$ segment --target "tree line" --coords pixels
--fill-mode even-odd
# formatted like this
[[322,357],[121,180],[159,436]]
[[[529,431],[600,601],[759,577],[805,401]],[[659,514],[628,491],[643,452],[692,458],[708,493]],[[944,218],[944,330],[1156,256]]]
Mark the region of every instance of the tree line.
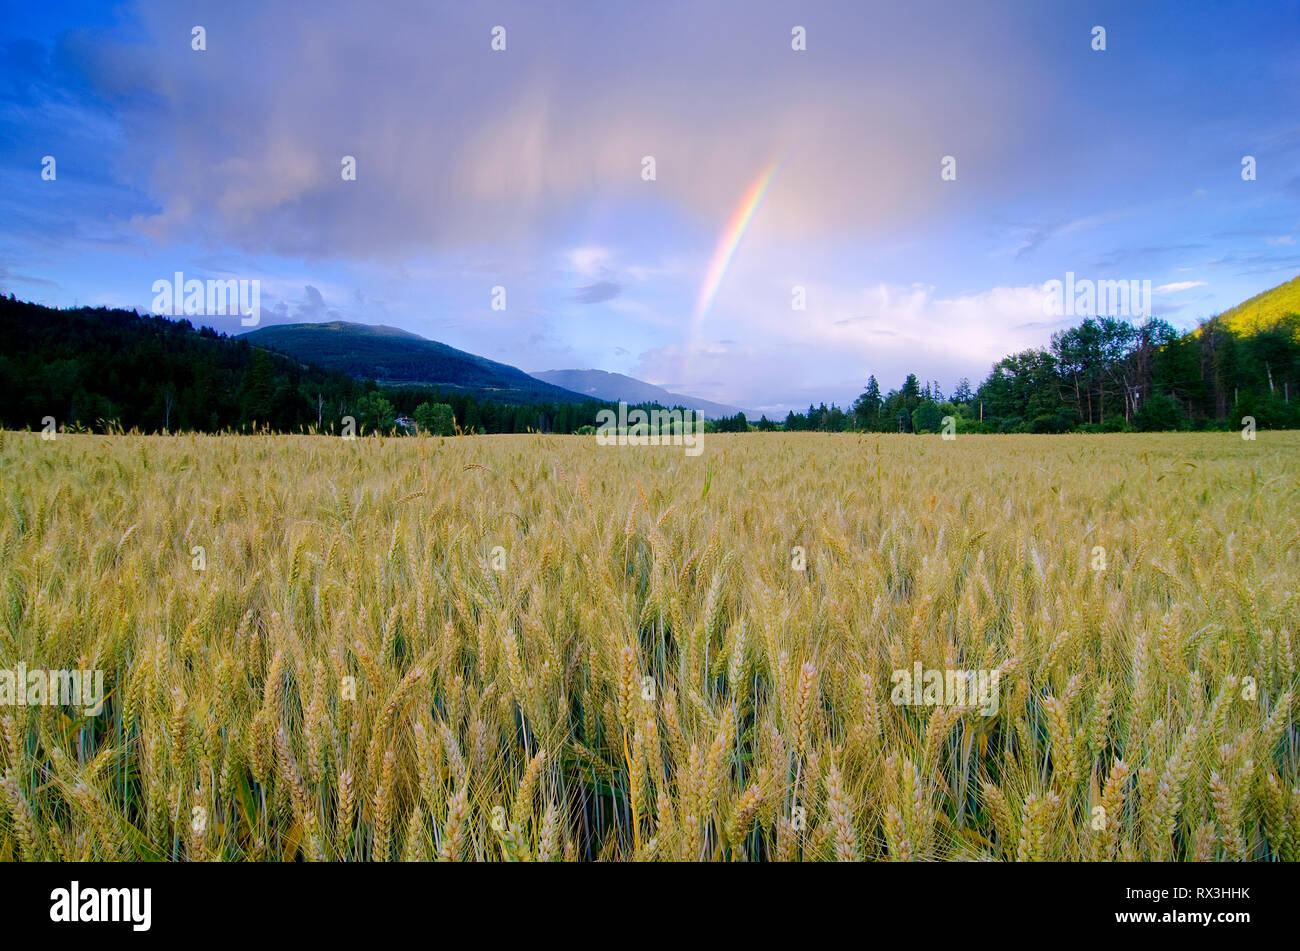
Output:
[[935,433],[942,430],[944,417],[952,416],[958,432],[1035,433],[1196,430],[1237,428],[1250,416],[1259,428],[1300,428],[1300,315],[1291,314],[1252,334],[1237,334],[1219,316],[1205,321],[1193,330],[1182,334],[1161,318],[1138,324],[1109,317],[1087,318],[1076,326],[1054,333],[1048,346],[1028,349],[999,360],[976,390],[964,377],[950,394],[909,372],[900,387],[884,393],[873,374],[851,408],[822,404],[788,414],[782,423],[763,418],[749,425],[742,415],[718,421],[718,430],[854,431]]
[[[573,433],[589,428],[607,401],[519,404],[481,399],[451,389],[383,386],[324,369],[181,320],[105,308],[55,309],[0,296],[0,426],[28,429],[51,415],[59,425],[90,430],[340,432],[344,416],[354,417],[359,432],[506,433],[542,432]],[[977,389],[963,378],[950,393],[910,372],[899,388],[883,392],[874,374],[851,407],[820,404],[777,420],[748,421],[743,413],[709,422],[705,431],[939,432],[948,416],[962,432],[1039,433],[1227,429],[1252,416],[1259,428],[1299,428],[1300,420],[1300,315],[1291,314],[1252,334],[1237,334],[1218,316],[1183,334],[1159,318],[1139,324],[1107,317],[1089,318],[1052,336],[1049,346],[1029,349],[1000,359]]]

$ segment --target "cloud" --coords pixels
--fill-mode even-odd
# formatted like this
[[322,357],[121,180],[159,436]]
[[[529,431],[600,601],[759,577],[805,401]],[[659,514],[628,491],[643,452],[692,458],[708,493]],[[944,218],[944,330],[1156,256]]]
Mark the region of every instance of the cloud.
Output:
[[607,269],[612,256],[611,252],[607,248],[599,247],[579,247],[570,251],[568,255],[572,267],[579,273],[587,277],[593,277]]
[[[1032,115],[1048,93],[1009,72],[967,82],[972,63],[1015,53],[1022,61],[1048,55],[1023,41],[1034,29],[1013,9],[948,14],[950,33],[937,37],[924,20],[895,11],[849,13],[841,28],[892,37],[870,57],[835,45],[801,58],[770,39],[783,17],[773,6],[666,2],[652,16],[611,25],[604,16],[559,15],[525,2],[504,2],[498,15],[509,27],[507,52],[489,53],[489,32],[472,6],[416,4],[403,9],[401,29],[345,0],[321,0],[309,21],[288,4],[208,8],[208,51],[195,55],[186,41],[194,15],[161,0],[139,0],[136,31],[88,38],[79,52],[98,96],[117,109],[123,134],[120,164],[151,208],[134,216],[135,228],[159,241],[196,233],[258,255],[360,257],[488,244],[521,260],[581,208],[647,200],[694,225],[715,229],[765,164],[779,157],[783,165],[766,198],[763,225],[797,239],[836,234],[881,233],[942,207],[932,161],[958,144],[992,170],[1042,133]],[[595,277],[602,262],[598,252],[574,260],[583,273]],[[356,158],[356,181],[342,181],[339,164],[345,154]],[[641,180],[641,158],[657,158],[657,180]],[[1015,188],[1010,173],[985,179],[993,190]],[[927,108],[949,100],[960,89],[961,109]],[[717,36],[726,35],[728,55],[718,56]],[[647,83],[646,63],[664,64]],[[921,63],[908,47],[932,51]]]
[[1112,249],[1096,257],[1092,265],[1099,271],[1111,271],[1122,267],[1148,270],[1157,267],[1159,262],[1173,255],[1183,256],[1207,247],[1200,243],[1181,243],[1175,244],[1129,248],[1125,247]]
[[1207,286],[1207,282],[1203,281],[1183,281],[1160,285],[1155,288],[1155,293],[1172,293],[1179,292],[1193,288]]
[[1219,257],[1208,260],[1202,265],[1207,269],[1229,269],[1240,275],[1269,274],[1286,274],[1290,271],[1293,278],[1296,271],[1300,269],[1300,254],[1292,253],[1254,253],[1230,252]]
[[622,290],[621,285],[611,281],[599,281],[580,288],[575,292],[573,299],[581,303],[588,304],[597,303],[610,300],[619,295]]
[[1278,246],[1289,246],[1294,244],[1296,239],[1291,235],[1283,235],[1279,236],[1266,238],[1266,242],[1271,245]]
[[[1212,296],[1162,297],[1220,309],[1295,274],[1298,179],[1285,192],[1300,134],[1268,135],[1289,123],[1240,108],[1250,90],[1195,73],[1208,95],[1172,111],[1141,95],[1196,58],[1183,37],[1132,20],[1123,31],[1150,41],[1132,69],[1104,71],[1049,6],[1029,0],[943,9],[936,0],[901,5],[811,4],[807,53],[789,50],[789,7],[780,0],[661,0],[650,8],[577,0],[553,10],[522,0],[498,0],[492,22],[508,24],[508,51],[493,54],[481,10],[452,2],[402,4],[398,25],[348,0],[318,0],[309,18],[284,1],[206,7],[207,52],[188,48],[195,15],[165,0],[131,0],[106,28],[50,29],[44,46],[9,46],[0,61],[0,167],[14,186],[0,194],[0,257],[13,271],[57,281],[63,302],[117,297],[133,304],[157,276],[208,271],[262,279],[263,322],[338,318],[391,324],[517,364],[633,366],[722,402],[752,406],[852,398],[869,372],[891,387],[906,374],[979,379],[1006,352],[1045,344],[1054,324],[1042,313],[1040,280],[1073,271],[1081,278],[1215,278]],[[738,247],[713,306],[693,320],[703,276],[724,225],[760,170],[779,158],[781,167]],[[1246,140],[1272,174],[1250,189],[1213,187],[1192,203],[1185,199],[1215,171],[1222,142]],[[1219,14],[1220,54],[1290,65],[1248,41],[1262,21]],[[37,179],[31,157],[59,154],[58,186]],[[940,181],[939,156],[958,156],[960,179]],[[1110,125],[1135,137],[1076,136],[1072,130]],[[1296,84],[1281,84],[1277,115],[1291,116]],[[489,290],[509,286],[509,310],[491,311]],[[792,286],[807,286],[808,311],[791,313]],[[342,156],[356,156],[357,180],[341,180]],[[656,156],[657,179],[641,179],[642,156]],[[1180,22],[1161,10],[1146,24]]]
[[304,299],[295,306],[294,317],[297,322],[323,322],[341,319],[340,313],[336,310],[327,306],[321,293],[315,286],[309,284],[304,287]]
[[[642,350],[630,375],[662,384],[671,379],[680,391],[741,406],[788,408],[834,399],[843,407],[859,394],[869,373],[876,375],[885,389],[898,386],[909,371],[940,380],[947,390],[962,376],[981,380],[997,360],[1010,353],[1047,344],[1044,322],[1045,285],[1002,286],[955,296],[938,295],[932,286],[881,283],[856,288],[810,282],[807,286],[810,308],[791,322],[788,284],[771,261],[756,255],[734,276],[733,293],[726,311],[713,314],[703,328],[699,345],[688,361],[684,341]],[[860,320],[865,311],[876,318],[868,323]]]
[[57,282],[43,278],[16,273],[6,266],[0,263],[0,286],[9,285],[25,285],[57,289],[61,286]]
[[1015,249],[1014,258],[1020,259],[1037,249],[1050,239],[1080,231],[1093,229],[1125,219],[1132,213],[1127,208],[1048,225],[1038,225],[1022,226],[1016,229],[1022,236],[1019,246]]

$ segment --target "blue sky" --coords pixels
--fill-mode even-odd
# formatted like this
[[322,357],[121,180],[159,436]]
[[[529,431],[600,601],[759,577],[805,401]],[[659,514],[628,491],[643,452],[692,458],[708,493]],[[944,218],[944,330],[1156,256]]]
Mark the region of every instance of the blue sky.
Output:
[[[1156,314],[1183,328],[1300,273],[1300,3],[990,3],[374,3],[324,1],[316,4],[101,2],[15,6],[0,28],[0,289],[30,300],[150,308],[157,279],[237,277],[262,281],[262,323],[333,318],[394,325],[528,370],[598,367],[771,414],[819,400],[851,401],[870,372],[892,388],[911,370],[950,389],[961,375],[978,382],[1001,354],[1047,342],[1055,325],[1042,311],[1042,286],[1052,279],[1151,280]],[[692,333],[696,299],[725,226],[753,181],[775,161],[782,164],[738,245],[712,305]],[[357,157],[357,181],[341,178],[341,156]],[[940,179],[942,156],[956,158],[956,180]],[[491,29],[506,27],[506,50],[491,50]],[[193,26],[205,27],[207,50],[191,49]],[[791,49],[792,27],[805,27],[806,50]],[[656,180],[642,180],[643,156],[655,156]],[[55,181],[40,177],[45,155],[57,160]],[[1106,28],[1106,50],[1091,49],[1095,25]],[[1256,180],[1242,181],[1245,155],[1256,158]],[[806,310],[791,309],[794,287],[806,288]],[[492,310],[493,287],[506,288],[506,309]],[[201,321],[235,333],[237,318]]]

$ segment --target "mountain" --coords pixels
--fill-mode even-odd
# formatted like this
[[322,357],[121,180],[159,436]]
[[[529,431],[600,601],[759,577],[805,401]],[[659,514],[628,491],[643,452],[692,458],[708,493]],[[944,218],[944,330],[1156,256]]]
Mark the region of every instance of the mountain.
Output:
[[241,340],[287,354],[299,360],[360,379],[373,379],[380,385],[393,387],[424,386],[471,395],[476,398],[519,404],[543,402],[574,403],[585,401],[588,397],[535,378],[514,367],[484,358],[396,328],[337,321],[322,323],[275,324],[239,335]]
[[1300,276],[1295,279],[1263,292],[1222,313],[1219,318],[1233,333],[1243,336],[1253,334],[1270,327],[1288,316],[1300,314]]
[[630,404],[641,403],[658,403],[666,407],[680,406],[695,410],[712,419],[736,415],[743,410],[736,407],[671,392],[663,388],[622,374],[590,369],[584,370],[569,369],[533,372],[532,376],[540,380],[592,398],[614,402],[622,400]]
[[[476,380],[492,379],[491,395],[504,394],[515,402],[477,397],[465,387],[372,386],[368,381],[254,344],[246,336],[230,337],[186,320],[106,308],[56,309],[0,295],[0,429],[41,428],[50,416],[61,431],[236,432],[262,431],[338,433],[345,417],[352,417],[367,432],[392,429],[398,416],[410,416],[423,402],[450,404],[455,422],[467,431],[492,433],[573,432],[592,423],[606,405],[538,381],[519,371],[445,348],[453,356],[468,362]],[[430,343],[407,333],[379,327],[360,339],[405,348]]]
[[215,431],[259,424],[287,430],[319,421],[317,398],[350,406],[363,389],[358,382],[254,347],[206,328],[195,329],[190,322],[107,308],[58,309],[8,298],[0,299],[0,424],[21,428],[38,424],[45,415],[53,416],[58,424],[103,429],[110,420],[125,429]]

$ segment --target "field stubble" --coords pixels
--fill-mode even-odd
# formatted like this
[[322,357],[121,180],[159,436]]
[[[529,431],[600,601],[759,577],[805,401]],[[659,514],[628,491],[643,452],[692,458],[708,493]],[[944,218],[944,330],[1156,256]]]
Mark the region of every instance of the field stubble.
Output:
[[[698,459],[672,448],[598,448],[591,437],[362,438],[0,435],[0,667],[103,669],[107,698],[98,717],[55,706],[0,705],[0,859],[688,859],[1294,860],[1300,852],[1300,740],[1295,713],[1300,434],[1267,432],[1251,443],[1233,435],[927,437],[794,434],[711,435]],[[926,669],[997,670],[997,709],[893,704],[891,675],[918,662]]]

